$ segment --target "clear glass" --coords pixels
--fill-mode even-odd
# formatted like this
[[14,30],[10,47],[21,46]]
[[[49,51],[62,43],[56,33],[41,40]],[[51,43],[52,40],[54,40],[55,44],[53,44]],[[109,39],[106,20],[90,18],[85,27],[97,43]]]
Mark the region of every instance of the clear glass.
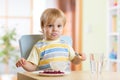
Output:
[[104,54],[101,53],[97,54],[98,53],[95,54],[91,53],[90,56],[90,62],[91,76],[92,80],[102,80],[101,77],[102,79],[102,74],[101,76],[103,67]]

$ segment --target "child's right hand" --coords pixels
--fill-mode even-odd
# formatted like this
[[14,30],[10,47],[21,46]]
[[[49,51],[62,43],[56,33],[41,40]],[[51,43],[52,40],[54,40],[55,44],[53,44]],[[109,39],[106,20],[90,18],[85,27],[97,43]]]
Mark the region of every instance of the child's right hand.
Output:
[[21,67],[25,65],[27,61],[23,58],[21,58],[21,59],[17,61],[16,66],[17,67]]

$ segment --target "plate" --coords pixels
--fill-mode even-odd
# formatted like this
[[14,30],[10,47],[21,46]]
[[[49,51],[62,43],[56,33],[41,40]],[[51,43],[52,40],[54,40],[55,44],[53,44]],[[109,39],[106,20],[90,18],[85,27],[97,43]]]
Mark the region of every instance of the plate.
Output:
[[62,76],[70,74],[70,72],[67,72],[54,74],[47,73],[39,72],[39,75],[42,76]]
[[39,73],[40,76],[62,76],[66,74],[62,73],[64,74],[49,74],[43,73]]

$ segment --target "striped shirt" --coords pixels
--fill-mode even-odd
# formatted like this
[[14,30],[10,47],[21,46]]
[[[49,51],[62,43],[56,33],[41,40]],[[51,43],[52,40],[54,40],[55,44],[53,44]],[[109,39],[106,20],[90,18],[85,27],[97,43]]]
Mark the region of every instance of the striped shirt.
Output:
[[70,45],[66,44],[66,42],[62,40],[51,41],[47,41],[43,40],[44,41],[38,41],[33,48],[27,60],[28,61],[32,62],[32,63],[37,65],[40,67],[38,67],[41,71],[41,69],[54,68],[59,69],[63,69],[63,66],[65,70],[69,69],[70,65],[70,61],[75,57],[75,53],[73,49]]

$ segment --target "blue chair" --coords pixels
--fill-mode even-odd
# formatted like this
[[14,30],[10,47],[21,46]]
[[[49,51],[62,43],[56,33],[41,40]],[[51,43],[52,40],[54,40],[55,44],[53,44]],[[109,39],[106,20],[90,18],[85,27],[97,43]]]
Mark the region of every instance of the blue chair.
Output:
[[[32,48],[34,45],[38,40],[42,40],[43,39],[43,35],[23,35],[19,40],[19,44],[21,53],[21,57],[25,58],[26,60],[27,58],[28,57],[30,53]],[[67,42],[68,44],[72,46],[72,38],[69,36],[61,36],[61,40],[63,40]]]

